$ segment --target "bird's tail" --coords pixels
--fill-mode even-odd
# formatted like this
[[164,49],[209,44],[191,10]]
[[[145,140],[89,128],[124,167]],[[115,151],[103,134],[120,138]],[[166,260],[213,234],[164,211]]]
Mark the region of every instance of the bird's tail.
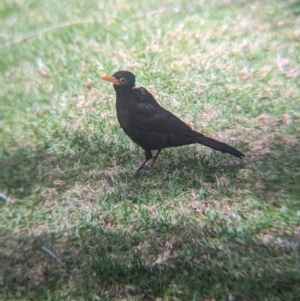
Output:
[[204,145],[216,150],[224,153],[228,153],[237,157],[242,158],[245,156],[243,153],[231,146],[225,143],[220,142],[211,138],[209,138],[201,134],[197,133],[198,134],[196,137],[196,142]]

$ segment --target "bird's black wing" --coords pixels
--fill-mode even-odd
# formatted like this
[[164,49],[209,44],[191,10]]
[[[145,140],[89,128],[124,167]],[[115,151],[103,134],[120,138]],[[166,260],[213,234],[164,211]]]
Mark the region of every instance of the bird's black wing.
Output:
[[147,131],[155,132],[161,134],[174,135],[178,135],[182,134],[186,135],[190,132],[193,132],[191,128],[172,113],[160,106],[154,98],[152,94],[142,87],[135,89],[139,91],[137,92],[134,100],[135,112],[134,116],[132,116],[135,124],[137,127]]
[[194,131],[186,124],[173,114],[159,105],[151,94],[145,88],[139,88],[138,93],[131,103],[134,114],[132,115],[132,119],[136,130],[137,130],[138,135],[133,135],[131,136],[134,141],[146,149],[161,149],[167,147],[184,145],[194,143],[199,143],[222,152],[226,152],[241,158],[245,155],[229,145],[205,136],[202,134]]

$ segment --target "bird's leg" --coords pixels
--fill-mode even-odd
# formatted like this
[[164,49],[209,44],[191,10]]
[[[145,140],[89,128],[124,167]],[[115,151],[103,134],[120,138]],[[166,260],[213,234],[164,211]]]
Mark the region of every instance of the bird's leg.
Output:
[[145,148],[145,160],[143,162],[139,167],[136,172],[136,173],[142,169],[145,165],[151,158],[152,157],[152,153],[151,150],[146,150]]
[[157,152],[154,158],[153,159],[151,166],[151,168],[154,166],[155,162],[158,157],[158,156],[160,153],[162,149],[158,149],[160,150],[157,150]]

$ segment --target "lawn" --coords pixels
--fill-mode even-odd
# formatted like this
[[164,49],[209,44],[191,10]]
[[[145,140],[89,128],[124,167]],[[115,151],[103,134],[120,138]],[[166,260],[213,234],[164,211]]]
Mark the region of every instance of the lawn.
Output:
[[[221,0],[205,1],[95,1],[71,1],[3,0],[0,4],[0,291],[0,300],[206,300],[254,301],[261,300],[300,300],[300,73],[300,4],[298,0],[266,1]],[[153,169],[141,171],[137,177],[130,176],[144,159],[143,151],[129,139],[118,125],[115,109],[115,94],[111,85],[99,78],[105,74],[112,74],[118,70],[129,70],[136,74],[138,83],[148,89],[164,107],[170,110],[194,128],[208,136],[229,143],[246,154],[243,160],[197,145],[164,149]]]

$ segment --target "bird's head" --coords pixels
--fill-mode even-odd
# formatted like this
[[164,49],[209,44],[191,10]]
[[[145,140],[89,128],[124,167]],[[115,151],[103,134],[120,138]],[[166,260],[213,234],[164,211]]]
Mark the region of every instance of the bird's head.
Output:
[[106,75],[101,77],[101,79],[107,81],[112,82],[114,87],[116,91],[122,89],[132,89],[135,85],[135,75],[132,73],[128,71],[119,71],[111,75]]

